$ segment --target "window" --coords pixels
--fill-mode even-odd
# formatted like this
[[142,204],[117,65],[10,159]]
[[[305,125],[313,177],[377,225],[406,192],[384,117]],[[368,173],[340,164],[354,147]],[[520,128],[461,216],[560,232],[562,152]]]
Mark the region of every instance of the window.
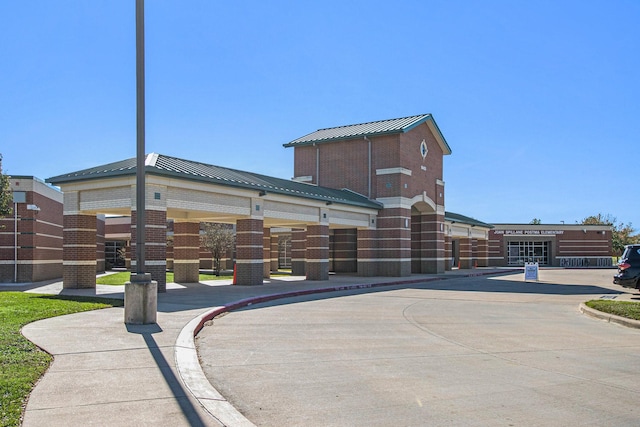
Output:
[[507,250],[508,258],[508,265],[524,265],[525,262],[536,262],[540,265],[548,265],[549,251],[549,242],[544,241],[521,241],[523,242],[509,241]]
[[125,258],[125,253],[126,241],[105,241],[105,261],[113,267],[124,267],[126,259]]

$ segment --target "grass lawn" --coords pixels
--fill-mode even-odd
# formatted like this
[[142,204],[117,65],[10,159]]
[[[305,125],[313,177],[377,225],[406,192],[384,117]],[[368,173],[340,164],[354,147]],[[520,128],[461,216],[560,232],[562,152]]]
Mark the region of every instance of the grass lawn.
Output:
[[[97,277],[96,280],[96,284],[107,285],[123,285],[130,280],[130,272],[124,271]],[[201,281],[231,279],[232,275],[223,273],[219,276],[212,274],[200,274],[199,277],[199,281]],[[277,273],[272,273],[271,277],[285,276],[290,275],[290,270],[281,270]],[[166,272],[166,283],[174,283],[174,272]]]
[[584,303],[589,307],[602,312],[640,321],[640,303],[627,301],[603,300],[592,300]]
[[0,367],[0,426],[19,426],[23,408],[34,385],[47,369],[52,359],[49,354],[41,350],[21,335],[20,331],[23,326],[34,321],[61,315],[103,308],[123,305],[123,301],[100,298],[47,295],[18,292],[0,292]]
[[[125,271],[123,272],[119,272],[102,276],[96,278],[96,283],[104,285],[123,285],[130,280],[130,272]],[[199,281],[212,280],[216,280],[229,279],[233,276],[225,275],[216,276],[212,274],[199,274]],[[174,273],[170,272],[166,272],[166,283],[174,283]]]

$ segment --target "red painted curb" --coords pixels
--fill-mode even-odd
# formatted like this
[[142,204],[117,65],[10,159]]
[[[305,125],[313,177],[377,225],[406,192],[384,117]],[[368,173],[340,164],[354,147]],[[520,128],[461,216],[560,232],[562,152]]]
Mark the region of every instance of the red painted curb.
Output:
[[503,271],[479,272],[447,277],[438,277],[396,281],[365,284],[346,285],[323,288],[301,290],[275,294],[263,295],[236,301],[215,309],[203,316],[194,330],[194,338],[200,331],[206,322],[210,321],[218,315],[251,305],[286,298],[322,293],[372,288],[430,282],[463,277],[474,277],[497,274],[510,273],[514,271],[508,270]]

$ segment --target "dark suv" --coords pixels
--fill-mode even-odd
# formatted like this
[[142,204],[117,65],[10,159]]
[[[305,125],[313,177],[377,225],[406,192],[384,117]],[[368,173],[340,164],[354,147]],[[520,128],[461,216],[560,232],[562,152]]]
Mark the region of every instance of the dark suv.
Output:
[[626,245],[621,259],[618,265],[618,273],[614,276],[613,283],[629,288],[640,288],[640,244]]

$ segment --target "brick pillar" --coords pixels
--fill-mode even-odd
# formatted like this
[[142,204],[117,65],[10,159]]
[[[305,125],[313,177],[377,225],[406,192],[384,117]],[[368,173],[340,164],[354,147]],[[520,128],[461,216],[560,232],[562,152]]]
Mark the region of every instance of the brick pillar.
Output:
[[279,247],[278,243],[280,238],[276,235],[271,235],[270,242],[270,249],[271,253],[270,262],[270,269],[272,273],[276,273],[278,271],[278,267]]
[[376,257],[377,251],[377,230],[373,229],[357,229],[357,271],[358,275],[368,277],[375,276],[378,274]]
[[[145,236],[145,273],[150,273],[153,280],[157,282],[157,292],[166,292],[166,211],[146,209],[145,212],[146,221]],[[131,268],[134,273],[136,270],[136,223],[137,215],[135,210],[132,210],[131,217]]]
[[411,218],[411,274],[421,274],[422,247],[422,216],[418,215],[412,215]]
[[488,243],[488,239],[478,239],[477,248],[477,263],[478,267],[489,267]]
[[263,231],[263,279],[270,279],[271,267],[271,228],[264,228]]
[[468,269],[472,268],[473,264],[472,263],[473,259],[472,254],[472,243],[470,238],[459,238],[459,263],[460,269]]
[[96,221],[96,262],[97,260],[96,268],[96,272],[99,273],[105,272],[106,263],[105,256],[105,215],[98,215]]
[[[78,213],[66,214],[63,217],[63,288],[67,289],[86,288],[96,288],[96,271],[97,267],[96,252],[96,234],[97,236],[96,224],[97,220],[95,215],[88,215]],[[65,193],[65,206],[67,196]]]
[[329,280],[329,227],[326,225],[309,225],[307,229],[306,238],[306,276],[307,280]]
[[334,229],[333,244],[333,263],[335,272],[352,273],[357,271],[357,229]]
[[377,263],[377,275],[381,276],[402,277],[411,275],[411,228],[410,224],[411,220],[410,209],[404,208],[385,208],[379,212],[377,219],[377,227],[378,250],[375,255],[375,259]]
[[453,255],[452,250],[452,241],[451,237],[447,235],[445,238],[445,270],[449,272],[452,268],[452,259]]
[[291,255],[292,275],[297,276],[306,276],[306,230],[302,229],[292,229],[291,248]]
[[195,283],[199,282],[199,267],[200,261],[199,257],[200,241],[200,222],[182,222],[174,221],[174,228],[173,257],[174,282],[179,283]]
[[444,215],[435,213],[425,214],[419,216],[420,228],[419,238],[420,244],[420,265],[419,272],[423,274],[436,274],[445,272],[445,253],[444,230]]
[[472,247],[471,254],[471,259],[472,257],[471,264],[472,268],[475,268],[477,264],[478,258],[478,239],[472,237],[471,242],[471,249]]
[[259,219],[242,219],[237,221],[236,226],[236,283],[239,285],[261,285],[263,282],[263,236],[264,232],[263,227],[263,220]]

